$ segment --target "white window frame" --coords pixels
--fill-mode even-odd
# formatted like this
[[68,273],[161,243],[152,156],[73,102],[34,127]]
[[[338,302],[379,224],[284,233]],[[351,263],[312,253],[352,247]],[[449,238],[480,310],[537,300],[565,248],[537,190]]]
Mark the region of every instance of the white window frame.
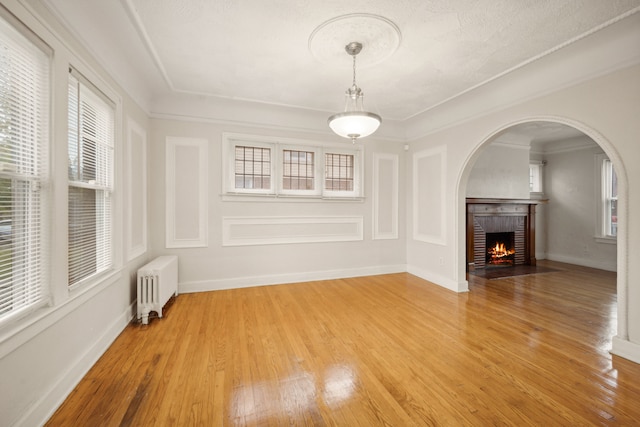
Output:
[[[224,142],[222,146],[223,150],[223,193],[230,194],[257,195],[276,195],[275,184],[275,173],[276,153],[275,144],[267,142],[251,137],[242,136],[238,135],[238,137],[233,137],[225,139],[223,137]],[[243,146],[271,149],[271,161],[270,170],[271,182],[270,188],[266,189],[257,189],[235,188],[235,155],[236,147],[241,147]]]
[[[2,277],[3,287],[12,289],[9,297],[0,291],[0,300],[4,303],[10,303],[11,308],[0,314],[0,325],[4,325],[51,303],[51,286],[49,272],[47,268],[51,254],[48,242],[50,234],[50,184],[51,174],[49,153],[52,148],[50,131],[52,92],[52,50],[19,21],[0,7],[0,25],[7,28],[8,45],[19,46],[23,61],[16,61],[18,68],[8,67],[6,75],[16,77],[14,83],[28,82],[19,93],[11,92],[15,111],[27,112],[26,117],[20,113],[19,125],[14,130],[14,135],[21,141],[10,147],[13,153],[5,155],[9,161],[0,163],[0,178],[12,180],[11,189],[12,196],[9,232],[3,251],[8,243],[12,254],[10,278],[3,272]],[[29,65],[46,67],[40,81],[36,79],[37,71]],[[38,91],[41,82],[44,86],[44,94]],[[26,141],[37,139],[30,147]]]
[[529,187],[531,195],[544,195],[544,187],[543,183],[544,173],[544,166],[545,162],[541,160],[530,160],[529,167],[530,186]]
[[347,148],[328,148],[324,150],[323,157],[323,165],[325,160],[325,154],[353,155],[354,160],[353,171],[354,182],[352,191],[334,191],[325,188],[325,181],[326,177],[324,171],[322,175],[323,180],[322,184],[324,197],[329,198],[356,198],[361,197],[362,191],[362,157],[356,152]]
[[[322,179],[323,175],[322,160],[322,150],[317,147],[301,145],[277,145],[277,159],[278,163],[277,168],[279,172],[277,179],[278,189],[278,195],[299,196],[320,196],[322,193]],[[284,189],[284,151],[286,150],[309,152],[313,153],[314,157],[314,188],[310,190],[290,189]]]
[[595,240],[600,243],[617,244],[617,235],[612,235],[609,231],[611,228],[611,200],[617,200],[617,197],[613,198],[610,193],[612,173],[614,169],[613,165],[609,158],[604,154],[598,154],[596,157],[596,176],[597,210],[596,231]]
[[[223,200],[237,200],[241,196],[265,196],[275,199],[295,198],[312,200],[317,199],[361,200],[364,194],[363,181],[363,166],[364,148],[358,144],[348,148],[337,144],[327,144],[315,141],[231,133],[224,132],[222,136],[222,192]],[[235,150],[236,146],[248,146],[272,149],[271,168],[271,189],[249,189],[235,188]],[[283,188],[283,166],[282,162],[284,150],[289,150],[313,152],[315,160],[314,170],[316,174],[313,190],[292,190]],[[354,191],[331,191],[325,189],[325,153],[354,155]]]
[[[106,247],[106,251],[101,251],[96,261],[96,270],[92,273],[73,283],[68,283],[70,292],[95,282],[100,278],[114,270],[116,263],[115,255],[116,239],[116,223],[114,191],[116,155],[118,128],[118,112],[117,103],[108,96],[95,84],[74,68],[70,66],[68,79],[72,77],[76,80],[90,93],[88,97],[102,100],[112,111],[111,159],[106,164],[106,182],[97,182],[97,180],[83,181],[73,181],[70,176],[68,183],[69,187],[82,188],[96,191],[96,201],[98,201],[98,193],[104,193],[105,210],[106,214],[103,218],[96,217],[96,251],[100,250],[99,247]],[[98,158],[104,163],[104,158]],[[96,174],[99,168],[96,164]]]

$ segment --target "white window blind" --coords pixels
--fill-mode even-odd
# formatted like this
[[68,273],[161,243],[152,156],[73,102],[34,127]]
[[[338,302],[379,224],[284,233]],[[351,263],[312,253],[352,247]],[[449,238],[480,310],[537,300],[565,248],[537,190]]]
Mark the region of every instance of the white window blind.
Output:
[[529,168],[529,188],[531,193],[543,193],[543,167],[546,162],[540,161],[531,161]]
[[50,90],[49,85],[50,56],[7,21],[0,17],[0,320],[12,317],[45,303],[48,292],[47,262],[48,256],[47,231],[48,217],[46,182],[49,171],[48,159]]
[[603,160],[603,176],[602,180],[603,184],[603,202],[604,212],[603,216],[604,220],[604,226],[603,235],[609,237],[617,237],[617,204],[618,198],[617,177],[612,162],[608,159]]
[[68,145],[69,175],[69,286],[75,285],[83,280],[110,268],[113,264],[112,245],[112,211],[111,196],[113,188],[113,170],[115,123],[115,109],[113,104],[97,89],[73,69],[69,77],[69,132]]

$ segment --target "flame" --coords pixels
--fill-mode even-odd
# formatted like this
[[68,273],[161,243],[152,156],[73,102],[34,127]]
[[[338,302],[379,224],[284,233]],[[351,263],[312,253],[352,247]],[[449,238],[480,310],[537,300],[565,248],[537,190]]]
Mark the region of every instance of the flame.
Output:
[[516,250],[509,250],[506,248],[504,243],[498,242],[497,242],[495,246],[489,249],[488,252],[492,257],[494,259],[498,259],[506,257],[514,254]]

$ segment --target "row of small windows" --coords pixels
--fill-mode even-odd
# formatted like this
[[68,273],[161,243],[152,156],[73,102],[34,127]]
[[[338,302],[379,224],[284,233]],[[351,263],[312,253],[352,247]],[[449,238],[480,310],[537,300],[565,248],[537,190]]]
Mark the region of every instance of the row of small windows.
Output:
[[[288,148],[280,150],[278,163],[274,165],[274,147],[268,147],[237,144],[233,147],[234,156],[233,161],[233,188],[229,191],[238,193],[258,191],[273,193],[275,183],[279,182],[281,189],[290,194],[319,194],[326,192],[338,197],[349,197],[356,196],[357,182],[356,153],[346,153],[332,152],[329,148],[322,154],[318,151]],[[322,181],[317,179],[322,173]],[[319,158],[323,163],[318,164]]]

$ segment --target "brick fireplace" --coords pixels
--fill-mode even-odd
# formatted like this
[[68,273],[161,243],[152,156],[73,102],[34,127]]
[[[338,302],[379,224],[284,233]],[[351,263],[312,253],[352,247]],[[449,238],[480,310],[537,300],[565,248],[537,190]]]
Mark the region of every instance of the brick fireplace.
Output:
[[467,226],[466,246],[467,252],[467,268],[469,272],[476,269],[522,265],[536,265],[535,250],[535,206],[543,201],[524,199],[494,199],[466,198]]

